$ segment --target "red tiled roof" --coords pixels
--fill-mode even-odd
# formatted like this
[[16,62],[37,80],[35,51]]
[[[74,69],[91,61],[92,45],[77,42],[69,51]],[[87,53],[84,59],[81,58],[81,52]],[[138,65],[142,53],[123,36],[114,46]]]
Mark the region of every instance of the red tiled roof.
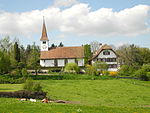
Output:
[[51,49],[48,51],[41,51],[40,58],[41,59],[49,59],[64,58],[84,58],[84,47],[80,46],[78,47],[59,47]]

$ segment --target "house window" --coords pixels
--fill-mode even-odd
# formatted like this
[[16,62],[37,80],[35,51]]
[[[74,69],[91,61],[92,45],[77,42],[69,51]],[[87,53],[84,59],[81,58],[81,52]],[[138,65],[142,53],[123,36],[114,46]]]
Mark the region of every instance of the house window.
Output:
[[116,58],[107,58],[107,62],[116,62]]
[[117,68],[117,64],[111,64],[110,63],[109,68]]
[[43,41],[43,44],[46,44],[46,41]]
[[104,51],[103,54],[104,55],[110,55],[110,52],[107,50],[108,51]]

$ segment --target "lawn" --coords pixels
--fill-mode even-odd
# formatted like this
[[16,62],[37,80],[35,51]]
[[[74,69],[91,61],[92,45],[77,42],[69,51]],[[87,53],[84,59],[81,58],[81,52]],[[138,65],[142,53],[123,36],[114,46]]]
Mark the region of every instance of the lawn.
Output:
[[[43,87],[43,90],[48,92],[48,97],[52,98],[53,99],[58,99],[77,102],[80,104],[44,104],[39,101],[36,103],[32,103],[28,101],[26,102],[21,102],[15,99],[0,98],[0,102],[4,104],[0,104],[0,112],[5,112],[3,113],[9,112],[20,113],[18,112],[27,113],[79,113],[132,113],[150,113],[150,82],[147,82],[136,80],[114,79],[116,80],[40,80],[41,83]],[[12,91],[17,89],[21,89],[22,85],[15,85],[13,84],[8,86],[5,84],[1,84],[0,87],[0,91],[7,91],[7,89]],[[3,86],[7,86],[7,88],[3,88]]]

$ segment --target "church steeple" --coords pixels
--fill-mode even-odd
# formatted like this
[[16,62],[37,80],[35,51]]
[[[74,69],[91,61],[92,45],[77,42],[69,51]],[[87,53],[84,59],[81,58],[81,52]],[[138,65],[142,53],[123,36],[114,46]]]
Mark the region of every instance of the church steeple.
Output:
[[47,34],[46,25],[45,24],[45,20],[43,16],[43,22],[42,35],[40,40],[42,40],[40,41],[46,40],[44,41],[49,40]]
[[43,22],[42,35],[40,41],[41,41],[41,45],[40,48],[41,46],[41,51],[48,51],[49,46],[49,42],[46,29],[44,17],[43,18]]

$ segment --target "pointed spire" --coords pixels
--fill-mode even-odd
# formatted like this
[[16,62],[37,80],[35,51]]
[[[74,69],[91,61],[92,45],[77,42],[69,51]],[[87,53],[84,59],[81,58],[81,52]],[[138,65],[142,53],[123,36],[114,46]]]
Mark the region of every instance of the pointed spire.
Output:
[[42,35],[40,40],[48,40],[46,28],[44,16],[43,17],[43,22]]

